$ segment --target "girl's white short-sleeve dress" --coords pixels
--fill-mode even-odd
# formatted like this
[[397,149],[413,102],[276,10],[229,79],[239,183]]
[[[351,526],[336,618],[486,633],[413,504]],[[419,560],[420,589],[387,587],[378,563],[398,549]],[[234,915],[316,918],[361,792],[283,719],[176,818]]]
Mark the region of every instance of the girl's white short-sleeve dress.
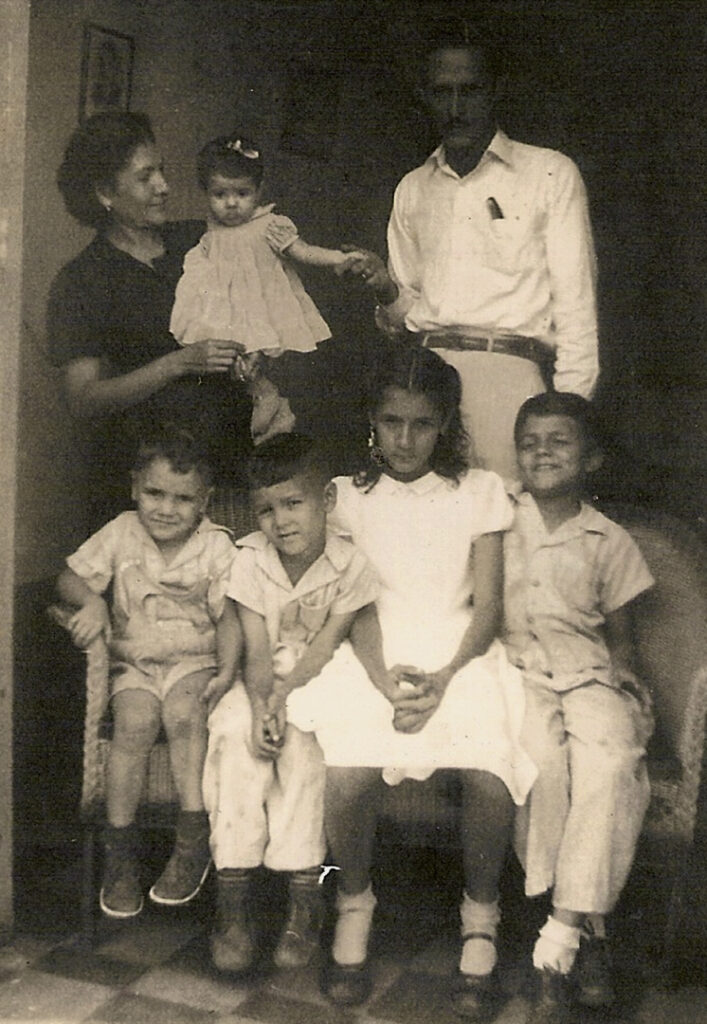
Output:
[[[356,487],[351,478],[337,478],[338,501],[330,525],[352,538],[377,570],[381,587],[377,605],[387,666],[405,663],[429,672],[444,667],[454,656],[473,613],[473,543],[480,535],[509,528],[513,512],[498,475],[472,468],[456,484],[432,472],[411,483],[401,483],[383,474],[370,491]],[[319,676],[289,695],[288,720],[301,729],[315,732],[329,766],[381,766],[385,780],[394,783],[406,777],[423,779],[439,768],[470,768],[489,771],[502,779],[516,803],[523,804],[535,776],[535,767],[518,742],[524,711],[522,675],[507,660],[502,644],[496,639],[485,655],[469,662],[452,679],[437,710],[419,733],[407,734],[394,730],[392,706],[373,684],[346,640]]]

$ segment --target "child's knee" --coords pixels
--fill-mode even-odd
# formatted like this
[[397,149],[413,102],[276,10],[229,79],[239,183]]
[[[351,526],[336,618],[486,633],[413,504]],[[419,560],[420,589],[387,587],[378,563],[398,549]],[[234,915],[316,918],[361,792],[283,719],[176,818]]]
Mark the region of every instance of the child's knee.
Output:
[[126,752],[139,753],[150,750],[156,739],[160,724],[159,707],[155,700],[152,704],[145,700],[131,701],[126,693],[123,700],[114,702],[113,715],[113,746]]
[[165,729],[170,738],[185,737],[206,732],[206,706],[197,699],[193,698],[185,698],[164,704],[162,718]]

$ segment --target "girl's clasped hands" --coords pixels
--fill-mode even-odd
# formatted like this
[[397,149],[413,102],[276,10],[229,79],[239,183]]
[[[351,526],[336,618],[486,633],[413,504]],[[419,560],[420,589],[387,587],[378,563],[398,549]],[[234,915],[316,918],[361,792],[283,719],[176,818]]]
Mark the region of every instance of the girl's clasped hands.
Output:
[[388,685],[383,692],[394,708],[393,725],[398,732],[413,733],[421,730],[437,709],[452,675],[443,669],[433,673],[428,673],[410,665],[394,665],[388,672]]

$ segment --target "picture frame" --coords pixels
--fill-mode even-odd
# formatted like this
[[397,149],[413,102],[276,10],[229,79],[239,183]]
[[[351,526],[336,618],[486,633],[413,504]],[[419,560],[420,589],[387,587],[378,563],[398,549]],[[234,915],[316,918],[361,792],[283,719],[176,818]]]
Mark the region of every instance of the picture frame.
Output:
[[130,109],[135,42],[132,36],[92,23],[86,23],[84,27],[79,106],[79,123],[98,112],[110,110],[126,111]]

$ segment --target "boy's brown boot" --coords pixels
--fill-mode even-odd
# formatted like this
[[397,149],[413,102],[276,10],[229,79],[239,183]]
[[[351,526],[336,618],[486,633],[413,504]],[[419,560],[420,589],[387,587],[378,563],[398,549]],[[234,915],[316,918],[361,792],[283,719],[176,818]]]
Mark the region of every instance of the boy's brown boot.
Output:
[[296,968],[306,966],[312,959],[318,950],[323,913],[322,889],[318,882],[321,871],[319,867],[305,871],[293,872],[289,880],[289,914],[273,957],[276,966],[283,968]]
[[255,946],[250,926],[247,904],[251,871],[246,869],[223,869],[218,871],[217,880],[217,915],[216,928],[210,938],[212,960],[217,969],[221,971],[238,973],[246,971],[253,965]]
[[177,824],[174,850],[161,875],[149,891],[150,900],[158,904],[172,906],[184,905],[194,899],[201,889],[209,871],[211,860],[209,841],[210,834],[208,817],[205,811],[180,811]]
[[103,875],[99,899],[100,907],[103,913],[110,917],[121,919],[135,917],[142,911],[144,902],[139,876],[138,862],[136,853],[137,837],[136,827],[132,824],[124,827],[106,826],[103,832],[104,860]]

